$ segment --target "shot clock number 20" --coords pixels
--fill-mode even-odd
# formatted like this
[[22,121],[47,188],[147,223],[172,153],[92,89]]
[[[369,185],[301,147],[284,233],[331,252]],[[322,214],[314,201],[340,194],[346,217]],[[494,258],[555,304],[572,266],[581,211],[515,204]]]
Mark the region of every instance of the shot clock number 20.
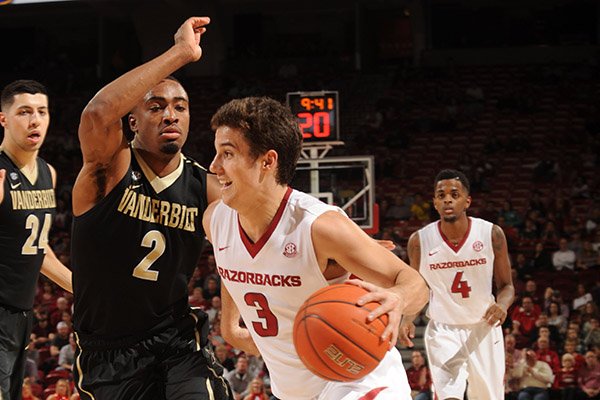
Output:
[[291,92],[287,93],[287,102],[293,114],[297,119],[305,142],[320,142],[339,141],[338,120],[338,91],[316,91],[314,92]]

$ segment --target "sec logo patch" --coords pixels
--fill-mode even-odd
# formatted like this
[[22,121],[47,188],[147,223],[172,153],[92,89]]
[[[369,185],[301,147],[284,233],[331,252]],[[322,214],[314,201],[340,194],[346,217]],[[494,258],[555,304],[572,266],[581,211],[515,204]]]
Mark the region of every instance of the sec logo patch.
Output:
[[284,247],[283,255],[289,258],[292,258],[296,256],[297,254],[297,248],[295,244],[293,243],[287,243]]
[[473,250],[480,252],[483,248],[484,246],[482,242],[481,241],[477,241],[473,243]]

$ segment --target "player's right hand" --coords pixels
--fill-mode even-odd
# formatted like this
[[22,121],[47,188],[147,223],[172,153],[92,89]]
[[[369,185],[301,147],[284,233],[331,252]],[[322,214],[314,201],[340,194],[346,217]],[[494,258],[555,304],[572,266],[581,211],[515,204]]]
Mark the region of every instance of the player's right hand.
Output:
[[190,17],[183,23],[177,31],[174,36],[175,45],[186,46],[190,53],[191,61],[196,61],[200,59],[202,55],[202,49],[200,46],[200,40],[202,35],[206,30],[205,26],[210,23],[210,17]]
[[415,332],[416,328],[413,322],[407,322],[403,320],[400,325],[399,332],[398,342],[402,345],[411,348],[415,346],[412,340],[415,336]]
[[0,204],[2,203],[4,195],[4,183],[6,174],[6,170],[4,169],[0,169]]

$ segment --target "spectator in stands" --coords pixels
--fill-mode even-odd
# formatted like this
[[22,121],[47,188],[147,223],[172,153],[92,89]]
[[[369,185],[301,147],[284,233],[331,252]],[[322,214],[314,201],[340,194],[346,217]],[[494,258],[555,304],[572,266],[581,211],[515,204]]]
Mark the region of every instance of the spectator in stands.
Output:
[[52,394],[45,399],[47,400],[70,400],[71,392],[69,381],[66,379],[59,379],[56,383],[55,389],[55,393]]
[[548,310],[551,302],[555,302],[559,305],[560,313],[564,318],[567,322],[570,314],[570,310],[568,305],[564,303],[562,295],[560,291],[561,290],[553,289],[549,286],[545,294],[544,303],[544,309]]
[[600,364],[598,361],[598,355],[591,351],[585,353],[585,364],[578,370],[578,399],[600,399]]
[[25,379],[22,386],[22,396],[21,400],[39,400],[41,399],[33,394],[32,385],[29,381],[28,379]]
[[65,370],[72,371],[75,360],[75,356],[76,344],[74,336],[74,333],[69,333],[69,343],[61,348],[59,353],[58,360],[58,365],[57,370]]
[[220,296],[213,296],[210,303],[210,308],[207,309],[206,312],[209,318],[209,323],[212,324],[214,323],[216,317],[220,314],[221,310],[221,305],[222,305]]
[[537,242],[535,245],[532,261],[533,268],[532,269],[536,272],[546,271],[550,271],[554,269],[552,262],[552,259],[550,253],[546,249],[542,242]]
[[589,320],[593,318],[599,318],[600,314],[596,305],[593,301],[588,301],[583,307],[580,314],[581,323],[583,327],[583,334],[587,333],[586,332],[586,325]]
[[55,308],[50,317],[50,322],[51,326],[55,326],[62,320],[64,311],[70,312],[70,305],[68,300],[65,297],[61,296],[56,299],[56,303]]
[[233,358],[229,357],[229,350],[226,345],[222,344],[216,346],[214,351],[216,359],[224,368],[226,373],[235,369],[235,362]]
[[554,382],[554,375],[551,368],[546,362],[538,360],[536,354],[533,350],[525,348],[523,351],[525,355],[524,359],[517,365],[513,371],[513,376],[520,379],[520,390],[518,396],[518,400],[549,400],[549,396],[548,387]]
[[253,378],[250,374],[248,370],[248,358],[244,355],[240,355],[236,362],[235,369],[224,374],[225,379],[226,378],[230,385],[234,395],[234,400],[243,400],[241,395],[247,388]]
[[592,268],[597,265],[599,253],[593,249],[591,241],[585,240],[582,245],[582,248],[579,254],[577,254],[577,267],[584,270]]
[[263,380],[259,377],[255,377],[250,383],[248,390],[249,393],[244,397],[243,396],[243,400],[269,400],[269,396],[267,394],[265,389]]
[[576,287],[576,293],[573,302],[572,309],[575,310],[582,311],[587,303],[593,301],[593,297],[586,289],[585,285],[582,283],[578,283]]
[[548,317],[548,324],[555,327],[559,333],[559,334],[564,335],[567,329],[567,320],[564,315],[561,314],[560,304],[555,301],[551,301],[547,309]]
[[206,278],[204,284],[203,293],[203,297],[206,303],[210,304],[211,299],[215,296],[220,296],[220,286],[219,279],[217,275],[211,275]]
[[584,337],[583,342],[587,349],[591,350],[596,347],[600,346],[600,329],[598,317],[594,317],[589,320],[589,328],[586,330],[584,330]]
[[65,322],[62,321],[57,324],[57,330],[56,334],[51,341],[50,346],[50,354],[54,357],[58,357],[61,348],[64,346],[69,344],[69,338],[70,330],[68,326]]
[[552,348],[556,348],[556,345],[561,341],[561,336],[557,328],[549,324],[548,316],[545,312],[541,312],[536,322],[534,331],[532,335],[532,340],[537,342],[537,338],[545,334],[550,340],[550,344]]
[[198,307],[204,309],[206,305],[206,302],[203,296],[203,289],[200,287],[193,287],[191,291],[191,294],[188,296],[188,300],[191,307]]
[[401,187],[400,191],[394,198],[393,204],[390,205],[385,215],[385,219],[390,220],[402,220],[402,221],[410,219],[411,215],[411,206],[413,203],[412,197],[406,195],[406,189]]
[[431,400],[431,385],[432,383],[429,369],[425,362],[423,355],[419,350],[413,351],[411,356],[412,364],[406,371],[411,391],[412,398],[415,400]]
[[40,293],[36,296],[35,303],[39,305],[43,309],[44,309],[50,312],[54,311],[56,303],[57,297],[54,284],[45,278],[41,278],[42,285],[42,289]]
[[521,241],[529,242],[539,239],[539,233],[538,228],[534,220],[527,218],[524,223],[519,232],[519,234]]
[[495,205],[492,201],[481,200],[482,204],[483,203],[479,210],[478,217],[486,220],[493,223],[497,222],[498,211]]
[[532,279],[528,279],[525,283],[525,291],[521,295],[521,299],[527,296],[531,297],[534,304],[534,307],[538,313],[542,311],[541,310],[542,300],[538,294],[538,290],[536,281]]
[[515,366],[519,364],[523,357],[523,352],[515,347],[517,342],[515,336],[511,334],[507,334],[504,339],[505,349],[505,389],[506,397],[515,398],[519,390],[519,383],[520,379],[513,376]]
[[540,216],[545,216],[547,207],[541,192],[535,189],[531,195],[531,196],[530,200],[528,204],[528,210],[533,210],[539,212]]
[[583,355],[577,351],[578,339],[571,339],[567,338],[564,343],[564,354],[570,354],[573,356],[575,363],[575,368],[578,369],[585,363],[585,359]]
[[431,207],[428,201],[424,200],[422,194],[417,193],[415,197],[414,201],[410,208],[413,217],[421,222],[425,222],[429,221],[430,217],[430,213],[429,211]]
[[39,318],[35,323],[32,332],[34,336],[34,343],[36,348],[40,348],[47,345],[49,341],[50,334],[51,334],[56,330],[50,326],[48,314],[44,313],[40,313]]
[[517,271],[518,277],[521,279],[525,279],[530,278],[533,272],[533,268],[532,264],[528,261],[523,253],[518,253],[515,260],[513,264],[513,268]]
[[545,337],[539,337],[537,340],[537,348],[536,355],[538,360],[546,362],[551,368],[554,373],[558,372],[560,368],[560,360],[558,355],[555,351],[550,349],[550,343],[549,338]]
[[[541,313],[534,308],[533,299],[529,296],[524,296],[521,303],[521,307],[515,309],[512,316],[513,324],[517,322],[519,326],[518,332],[523,338],[517,337],[517,343],[524,343],[528,342],[535,328],[535,324],[540,314]],[[522,340],[524,337],[525,341]]]
[[549,248],[556,248],[560,239],[560,235],[556,227],[555,221],[550,220],[546,222],[546,223],[540,234],[540,238],[544,243],[545,246]]
[[499,217],[503,217],[505,221],[506,226],[512,227],[516,228],[520,226],[522,222],[522,219],[518,212],[514,209],[512,204],[509,200],[505,200],[503,204],[502,209],[499,213]]
[[575,367],[575,359],[573,355],[566,352],[562,357],[561,362],[561,367],[557,372],[554,385],[555,392],[560,396],[560,400],[576,400],[577,378],[577,370]]
[[574,251],[568,248],[568,243],[567,238],[561,238],[559,241],[559,249],[554,253],[552,257],[552,261],[554,268],[558,271],[562,271],[563,269],[567,269],[573,271],[575,267],[576,255]]

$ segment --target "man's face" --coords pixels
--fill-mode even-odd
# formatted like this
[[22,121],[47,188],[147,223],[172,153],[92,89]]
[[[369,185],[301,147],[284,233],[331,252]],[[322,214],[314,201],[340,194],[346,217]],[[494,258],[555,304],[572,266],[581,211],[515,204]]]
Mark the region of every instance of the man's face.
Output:
[[4,128],[4,138],[3,142],[6,147],[19,151],[30,152],[39,150],[43,143],[50,123],[50,119],[47,96],[40,93],[35,94],[23,93],[14,96],[14,102],[8,107],[0,113],[0,123]]
[[217,128],[215,136],[215,144],[216,154],[210,166],[210,171],[216,174],[221,186],[221,194],[223,202],[229,206],[239,211],[240,206],[244,205],[249,206],[254,203],[251,200],[254,193],[258,192],[261,181],[261,162],[260,158],[255,158],[251,153],[250,146],[243,134],[239,130],[224,126]]
[[424,359],[421,353],[417,351],[416,351],[412,353],[412,364],[417,368],[423,365],[424,365]]
[[527,297],[522,300],[522,305],[524,310],[527,311],[532,311],[533,309],[533,303],[531,299]]
[[175,154],[181,150],[187,138],[190,120],[188,95],[178,82],[166,79],[162,81],[147,93],[142,101],[134,108],[129,117],[130,128],[136,135],[134,139],[135,146],[154,154]]
[[470,205],[471,199],[460,181],[456,179],[446,179],[437,182],[434,192],[434,196],[433,203],[441,218],[446,222],[455,222],[463,214],[464,214]]

